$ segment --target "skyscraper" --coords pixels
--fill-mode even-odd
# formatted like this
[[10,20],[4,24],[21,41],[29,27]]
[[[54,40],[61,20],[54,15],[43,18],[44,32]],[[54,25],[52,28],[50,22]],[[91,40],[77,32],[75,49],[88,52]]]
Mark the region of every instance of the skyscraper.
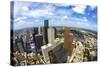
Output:
[[62,44],[60,44],[48,52],[51,64],[52,63],[66,63],[67,59],[67,52],[65,48],[64,49]]
[[73,41],[73,35],[68,28],[65,27],[64,30],[64,49],[65,47],[68,52],[68,55],[71,56],[72,55],[73,47],[74,47],[72,43]]
[[25,48],[23,40],[21,36],[19,37],[17,37],[16,41],[15,39],[15,43],[17,50],[18,51],[22,53],[25,51]]
[[35,37],[35,48],[37,52],[41,50],[41,46],[43,46],[43,36],[40,34],[36,34]]
[[49,27],[49,23],[48,20],[44,20],[44,27],[48,28]]
[[48,42],[52,44],[54,43],[55,37],[55,33],[54,28],[50,28],[52,27],[48,28]]
[[48,44],[48,29],[49,25],[48,20],[44,20],[44,34],[45,44]]
[[35,27],[34,29],[34,33],[37,34],[39,33],[38,28],[39,27]]

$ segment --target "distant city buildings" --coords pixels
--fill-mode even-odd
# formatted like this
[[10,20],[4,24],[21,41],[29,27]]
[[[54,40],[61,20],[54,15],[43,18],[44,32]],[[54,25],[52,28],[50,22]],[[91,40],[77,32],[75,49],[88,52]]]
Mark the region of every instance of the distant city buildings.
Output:
[[22,61],[23,60],[17,60],[19,61],[18,65],[24,65],[25,62],[25,65],[38,64],[43,64],[58,63],[62,63],[79,62],[83,62],[91,60],[92,62],[92,60],[96,60],[97,58],[97,47],[96,49],[97,45],[97,43],[96,39],[97,41],[95,34],[92,34],[88,32],[84,32],[80,30],[78,31],[79,30],[75,30],[65,27],[53,27],[49,26],[49,22],[48,20],[44,20],[44,27],[37,27],[21,30],[15,31],[14,34],[13,44],[11,44],[13,49],[12,53],[15,52],[18,57],[16,55],[15,58],[19,58],[19,54],[22,58],[23,55],[25,59],[26,57],[26,59]]

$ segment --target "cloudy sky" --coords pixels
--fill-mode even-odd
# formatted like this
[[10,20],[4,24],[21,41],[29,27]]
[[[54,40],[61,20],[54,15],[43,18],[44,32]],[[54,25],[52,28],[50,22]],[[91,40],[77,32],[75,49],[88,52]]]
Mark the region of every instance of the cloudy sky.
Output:
[[71,5],[65,4],[49,3],[45,3],[33,2],[29,2],[15,1],[14,4],[14,29],[20,29],[30,27],[34,27],[43,26],[43,23],[45,19],[48,19],[49,21],[49,26],[62,26],[75,27],[89,29],[93,30],[97,30],[97,8],[96,6],[84,5]]

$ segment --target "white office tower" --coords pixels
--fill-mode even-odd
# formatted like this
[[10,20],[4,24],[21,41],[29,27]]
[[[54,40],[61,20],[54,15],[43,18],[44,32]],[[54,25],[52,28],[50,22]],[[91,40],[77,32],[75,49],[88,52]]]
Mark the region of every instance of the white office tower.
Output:
[[38,29],[38,34],[41,34],[41,30],[40,25]]
[[48,41],[49,43],[54,44],[55,38],[55,33],[54,28],[50,28],[52,27],[48,28]]
[[49,63],[50,62],[48,54],[49,51],[52,50],[52,45],[50,44],[46,45],[45,45],[41,47],[43,56],[44,57],[44,61],[47,63]]
[[60,41],[58,40],[54,41],[57,43],[53,44],[50,44],[50,43],[46,45],[44,45],[41,47],[43,56],[45,61],[45,62],[50,63],[50,59],[48,53],[53,49],[59,45],[60,45]]

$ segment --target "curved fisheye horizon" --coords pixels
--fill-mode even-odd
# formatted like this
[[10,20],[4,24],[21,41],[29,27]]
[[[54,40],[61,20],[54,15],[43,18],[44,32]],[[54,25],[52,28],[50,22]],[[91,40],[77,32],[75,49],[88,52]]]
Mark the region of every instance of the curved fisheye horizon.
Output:
[[14,17],[13,21],[14,27],[15,30],[29,27],[34,27],[43,26],[43,21],[46,19],[50,20],[49,21],[49,25],[52,26],[62,26],[75,27],[87,29],[93,30],[97,31],[97,6],[83,5],[72,5],[66,4],[50,3],[44,3],[30,2],[14,1],[14,9],[13,14],[14,12]]

